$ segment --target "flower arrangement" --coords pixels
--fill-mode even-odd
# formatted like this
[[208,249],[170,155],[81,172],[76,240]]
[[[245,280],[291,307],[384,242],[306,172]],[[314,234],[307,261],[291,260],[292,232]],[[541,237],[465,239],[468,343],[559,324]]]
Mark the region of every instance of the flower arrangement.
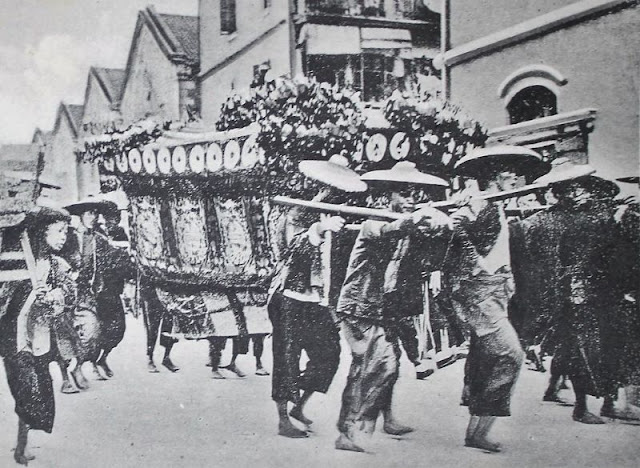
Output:
[[460,158],[472,148],[484,146],[488,136],[487,131],[481,124],[469,116],[462,108],[443,99],[439,95],[423,92],[412,96],[395,91],[387,102],[384,110],[385,118],[390,122],[391,126],[410,135],[415,135],[418,151],[410,155],[408,159],[415,163],[419,170],[440,174],[445,177],[451,177],[454,165]]
[[317,159],[326,160],[336,153],[344,154],[355,167],[355,163],[349,156],[355,153],[363,131],[363,121],[360,105],[359,93],[344,90],[326,83],[319,83],[313,78],[297,77],[293,79],[280,78],[252,89],[248,95],[232,95],[222,106],[220,119],[217,125],[219,131],[242,127],[258,122],[260,127],[257,143],[265,153],[267,163],[259,168],[269,180],[268,192],[281,194],[294,193],[300,194],[305,188],[304,178],[297,170],[297,163],[304,159]]
[[162,135],[163,131],[168,129],[173,126],[168,122],[158,123],[150,119],[144,119],[134,124],[123,130],[114,129],[106,133],[99,135],[85,137],[82,142],[82,147],[77,150],[78,157],[83,161],[88,162],[100,162],[109,157],[114,157],[120,154],[126,153],[133,148],[141,148],[148,143],[156,140]]

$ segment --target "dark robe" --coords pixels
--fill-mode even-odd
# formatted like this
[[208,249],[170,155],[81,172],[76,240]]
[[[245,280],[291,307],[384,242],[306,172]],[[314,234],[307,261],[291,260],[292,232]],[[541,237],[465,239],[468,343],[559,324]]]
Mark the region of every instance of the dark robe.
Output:
[[56,312],[57,316],[52,316],[53,312],[46,305],[35,303],[29,308],[30,321],[35,314],[43,317],[49,329],[51,342],[50,351],[40,355],[28,347],[20,349],[18,319],[32,290],[32,286],[30,280],[18,281],[2,285],[4,295],[2,310],[0,314],[0,354],[3,358],[9,388],[15,401],[15,413],[32,429],[42,430],[50,433],[53,428],[55,413],[54,395],[51,376],[49,372],[49,364],[54,358],[57,325],[64,320],[64,315],[71,315],[75,302],[75,289],[68,264],[59,257],[52,256],[50,270],[46,282],[53,289],[62,291],[64,302],[61,309]]

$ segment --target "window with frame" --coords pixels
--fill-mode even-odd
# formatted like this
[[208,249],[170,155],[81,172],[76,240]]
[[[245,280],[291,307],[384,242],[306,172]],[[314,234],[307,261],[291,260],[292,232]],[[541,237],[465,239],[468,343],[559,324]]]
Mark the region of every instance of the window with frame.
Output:
[[380,101],[389,96],[393,90],[400,86],[399,79],[393,76],[394,57],[377,54],[362,54],[360,55],[311,55],[307,56],[306,70],[308,75],[313,76],[320,82],[326,82],[330,84],[361,91],[364,101]]
[[220,9],[221,29],[221,33],[226,34],[230,34],[236,31],[236,0],[220,0]]
[[507,107],[510,123],[513,124],[532,120],[557,114],[557,98],[554,92],[544,86],[537,85],[524,88],[515,94],[508,103]]

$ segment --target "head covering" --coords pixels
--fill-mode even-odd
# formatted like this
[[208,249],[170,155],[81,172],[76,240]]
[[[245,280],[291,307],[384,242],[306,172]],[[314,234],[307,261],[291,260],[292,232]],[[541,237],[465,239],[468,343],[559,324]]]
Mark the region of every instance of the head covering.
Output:
[[636,184],[636,185],[640,183],[640,177],[638,176],[629,176],[625,177],[621,177],[616,179],[617,181],[625,183]]
[[366,173],[361,176],[361,180],[370,181],[383,182],[397,184],[426,185],[429,186],[449,187],[449,183],[445,180],[436,176],[422,172],[416,169],[415,163],[408,161],[400,161],[394,165],[392,169],[371,171]]
[[474,149],[458,161],[453,168],[458,175],[475,178],[486,175],[505,171],[512,171],[519,175],[532,175],[537,177],[550,171],[550,166],[547,162],[543,161],[541,155],[527,147],[511,145],[496,145],[490,147]]
[[43,227],[53,223],[61,221],[69,223],[71,219],[69,212],[63,209],[55,208],[47,206],[36,206],[27,212],[24,220],[22,224],[26,229],[35,229],[39,227]]
[[551,162],[551,171],[535,180],[535,183],[546,184],[554,184],[572,180],[590,175],[595,173],[595,169],[591,166],[587,164],[577,164],[567,157],[562,157],[556,159]]
[[120,218],[120,210],[118,206],[115,202],[108,200],[104,200],[103,205],[100,211],[105,217],[116,218]]
[[314,160],[304,160],[299,163],[299,169],[305,176],[331,186],[347,192],[362,192],[367,190],[367,184],[361,180],[356,172],[348,168],[348,160],[343,156],[335,154],[328,161]]
[[105,209],[108,209],[107,204],[113,202],[108,202],[105,200],[94,196],[90,196],[77,202],[72,203],[65,206],[69,213],[73,215],[80,215],[84,212],[94,210],[99,213],[103,213]]
[[547,184],[557,188],[567,186],[572,183],[578,183],[588,191],[605,198],[611,197],[615,197],[620,191],[619,187],[613,182],[594,175],[595,169],[591,166],[587,164],[574,164],[571,159],[562,157],[557,159],[552,162],[552,170],[547,174],[535,180],[536,183]]

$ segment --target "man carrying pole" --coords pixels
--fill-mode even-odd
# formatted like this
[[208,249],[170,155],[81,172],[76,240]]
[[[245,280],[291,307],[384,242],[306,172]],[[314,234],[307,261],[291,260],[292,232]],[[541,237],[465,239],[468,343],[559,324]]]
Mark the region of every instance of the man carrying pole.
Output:
[[[281,265],[271,284],[268,303],[269,316],[273,326],[273,364],[272,397],[276,403],[279,417],[279,435],[291,438],[302,438],[307,436],[306,432],[299,429],[289,420],[289,415],[309,427],[313,422],[304,415],[304,407],[313,393],[327,391],[338,368],[340,353],[339,336],[328,306],[329,286],[326,273],[331,264],[325,253],[328,247],[327,234],[340,231],[345,224],[342,216],[313,215],[294,207],[287,215],[279,227],[279,241],[282,245],[279,251],[284,252]],[[334,191],[362,192],[368,187],[356,173],[348,169],[346,158],[335,154],[329,161],[301,161],[300,171],[307,176],[323,183],[323,188],[315,198],[315,202],[326,199]],[[302,349],[309,358],[305,371],[301,373],[299,363]],[[292,402],[294,406],[288,415],[288,402]]]
[[[514,291],[509,252],[509,234],[504,208],[501,203],[476,199],[463,206],[452,215],[454,222],[454,235],[445,262],[446,276],[451,284],[451,300],[458,316],[469,325],[471,336],[471,344],[465,368],[465,390],[462,403],[469,407],[470,416],[464,445],[492,452],[500,452],[500,445],[487,437],[496,418],[510,415],[510,400],[524,357],[518,337],[508,318],[508,303]],[[545,165],[538,154],[526,148],[509,146],[498,146],[491,148],[474,150],[455,165],[456,174],[477,180],[479,188],[486,193],[515,189],[516,177],[542,170]]]
[[374,171],[362,177],[366,180],[383,184],[391,209],[400,215],[396,221],[387,222],[370,220],[364,222],[351,253],[346,276],[337,306],[337,313],[343,324],[343,330],[352,352],[352,362],[342,400],[342,406],[338,423],[340,435],[335,444],[336,449],[360,452],[365,451],[355,440],[358,431],[362,429],[367,436],[373,433],[378,415],[384,413],[384,431],[398,436],[414,430],[398,423],[392,415],[392,392],[398,376],[400,351],[397,341],[403,330],[397,325],[405,318],[417,315],[422,311],[422,253],[419,242],[448,231],[449,218],[443,213],[430,207],[415,212],[417,189],[432,186],[447,187],[447,182],[437,177],[419,172],[413,163],[402,161],[389,171]]

